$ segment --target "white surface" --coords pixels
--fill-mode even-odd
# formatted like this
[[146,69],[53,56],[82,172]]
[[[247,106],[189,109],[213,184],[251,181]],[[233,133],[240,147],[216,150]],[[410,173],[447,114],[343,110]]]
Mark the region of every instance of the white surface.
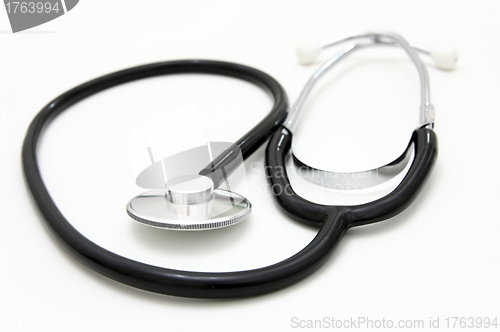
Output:
[[[497,97],[500,86],[497,37],[500,3],[494,1],[463,4],[447,2],[421,1],[412,4],[396,1],[319,1],[306,5],[300,2],[180,2],[148,1],[138,2],[86,0],[60,18],[20,34],[11,34],[5,11],[0,10],[0,136],[2,161],[0,171],[3,226],[0,236],[0,325],[4,331],[175,330],[292,330],[292,316],[302,320],[341,319],[363,316],[372,319],[410,320],[423,319],[428,329],[430,318],[440,317],[441,328],[447,316],[500,316],[499,220],[497,211],[499,182],[496,140],[499,115]],[[90,271],[62,249],[47,232],[24,184],[19,153],[26,128],[42,106],[67,89],[105,73],[148,62],[186,58],[221,59],[261,68],[281,82],[293,102],[315,68],[328,57],[327,51],[311,66],[299,66],[294,50],[300,40],[318,41],[349,31],[365,28],[391,29],[410,40],[434,46],[450,43],[461,52],[457,68],[451,72],[438,71],[428,60],[440,153],[432,176],[413,205],[398,216],[381,224],[350,230],[326,264],[312,276],[282,291],[250,299],[215,301],[176,298],[149,293],[124,286]],[[265,93],[246,83],[226,78],[197,75],[178,75],[131,83],[103,92],[72,107],[49,126],[39,148],[43,176],[54,199],[74,226],[93,241],[122,255],[160,266],[195,270],[224,271],[253,268],[275,263],[302,249],[317,232],[284,216],[271,199],[263,171],[263,148],[247,161],[248,194],[254,208],[250,219],[236,226],[211,232],[184,233],[161,231],[136,224],[125,215],[125,202],[142,190],[134,185],[138,162],[129,162],[129,138],[141,123],[187,107],[198,111],[206,140],[234,141],[263,117],[271,104]],[[306,106],[306,114],[296,136],[296,148],[313,152],[307,155],[351,170],[386,160],[406,145],[418,116],[418,82],[415,70],[401,51],[392,49],[362,51],[331,72],[316,88]],[[165,124],[179,138],[187,130],[186,123]],[[313,145],[326,136],[327,143]]]

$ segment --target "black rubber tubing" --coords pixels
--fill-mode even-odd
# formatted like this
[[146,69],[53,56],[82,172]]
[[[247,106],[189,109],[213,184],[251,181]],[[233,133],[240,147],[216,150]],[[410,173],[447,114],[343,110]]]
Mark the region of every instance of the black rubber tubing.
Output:
[[[330,206],[313,203],[297,195],[293,190],[286,174],[285,161],[286,156],[291,146],[292,134],[287,128],[283,127],[271,137],[266,152],[266,170],[273,194],[279,205],[286,214],[303,223],[324,228],[330,224],[337,223],[339,228],[335,233],[342,234],[349,228],[368,224],[384,220],[393,217],[408,207],[417,196],[433,166],[437,157],[437,138],[434,131],[425,127],[415,130],[410,141],[414,146],[414,156],[412,164],[405,177],[396,188],[384,197],[371,202],[355,206]],[[340,218],[342,222],[334,220]],[[278,173],[282,176],[274,176]]]
[[[271,134],[284,119],[286,111],[286,97],[280,86],[270,77],[254,69],[234,64],[212,61],[188,60],[161,63],[137,67],[108,75],[86,83],[67,92],[48,104],[34,119],[27,132],[22,151],[24,172],[27,184],[48,226],[58,241],[67,251],[81,262],[97,272],[122,283],[149,291],[176,296],[200,298],[228,298],[253,296],[270,292],[286,287],[304,278],[324,263],[341,237],[349,227],[381,220],[399,213],[411,203],[433,165],[437,152],[436,137],[432,130],[420,129],[414,133],[415,157],[408,173],[399,186],[387,196],[373,202],[355,207],[340,207],[319,205],[301,198],[292,191],[286,175],[277,176],[276,169],[285,165],[285,159],[291,145],[292,135],[284,126],[272,136],[266,151],[266,171],[274,194],[284,211],[300,221],[320,226],[320,230],[312,242],[297,254],[279,263],[253,270],[223,273],[214,273],[183,271],[157,267],[131,260],[108,251],[81,235],[62,215],[50,197],[41,178],[36,159],[36,147],[38,138],[43,128],[51,118],[78,101],[94,93],[119,84],[142,78],[172,73],[189,72],[201,72],[227,75],[244,79],[267,86],[283,109],[276,110],[276,104],[271,114],[258,125],[264,136]],[[248,157],[266,138],[252,139],[247,147],[245,137],[256,137],[252,131],[237,142],[244,156]],[[262,130],[261,126],[273,123],[270,130]],[[278,114],[275,122],[268,120],[274,113]],[[278,186],[290,189],[278,192]],[[267,77],[264,82],[255,77]],[[267,81],[274,82],[271,86],[265,85]],[[273,86],[280,94],[274,93]]]

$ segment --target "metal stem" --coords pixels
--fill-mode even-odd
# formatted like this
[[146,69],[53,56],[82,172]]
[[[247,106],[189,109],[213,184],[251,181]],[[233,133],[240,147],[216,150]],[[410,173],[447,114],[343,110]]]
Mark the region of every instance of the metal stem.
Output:
[[297,100],[290,109],[285,125],[293,133],[297,126],[303,104],[312,89],[318,80],[322,76],[336,64],[341,60],[354,51],[369,46],[373,46],[378,44],[395,45],[401,46],[406,52],[415,65],[419,74],[421,89],[421,105],[420,109],[421,117],[421,126],[427,125],[432,129],[434,122],[434,110],[430,100],[430,88],[428,74],[426,68],[416,52],[418,51],[425,54],[430,54],[433,50],[426,46],[420,44],[407,42],[404,38],[392,32],[375,30],[355,32],[346,34],[324,41],[320,43],[321,48],[325,49],[351,40],[360,39],[366,39],[349,45],[336,54],[321,66],[312,76],[306,84],[299,96]]

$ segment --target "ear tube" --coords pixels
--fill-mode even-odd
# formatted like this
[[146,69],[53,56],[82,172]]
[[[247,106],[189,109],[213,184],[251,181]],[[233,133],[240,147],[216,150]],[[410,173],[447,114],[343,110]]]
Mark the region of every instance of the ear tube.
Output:
[[[430,100],[430,89],[427,69],[417,53],[429,55],[434,61],[438,67],[444,70],[452,70],[455,66],[458,56],[457,51],[451,48],[440,48],[434,49],[424,45],[409,42],[399,35],[389,31],[377,30],[369,30],[348,33],[316,44],[307,43],[297,47],[297,54],[301,64],[308,64],[314,61],[323,50],[341,44],[352,41],[322,65],[311,77],[304,87],[296,101],[290,108],[289,114],[284,126],[293,133],[297,128],[303,106],[312,89],[320,78],[342,60],[355,51],[366,47],[378,45],[393,45],[400,46],[406,52],[416,68],[419,74],[421,90],[420,123],[416,128],[427,128],[432,129],[434,125],[435,112]],[[342,173],[316,168],[307,164],[297,156],[293,155],[294,166],[300,169],[299,175],[307,181],[328,188],[336,188],[341,190],[348,187],[338,182],[344,179],[353,179],[359,187],[365,188],[377,185],[390,179],[404,170],[410,159],[413,144],[411,140],[408,147],[397,159],[377,168],[360,172]],[[385,175],[382,177],[374,177],[369,175],[373,173]]]
[[[383,34],[393,34],[386,31],[366,31],[362,32],[356,32],[347,34],[331,39],[322,42],[316,43],[305,42],[298,45],[296,51],[299,62],[303,65],[308,65],[314,62],[322,51],[328,48],[353,39],[371,39],[371,43],[378,44],[395,45],[398,43],[388,38],[384,38]],[[420,53],[428,55],[432,58],[438,68],[445,70],[453,70],[458,60],[458,51],[451,47],[440,47],[434,48],[414,42],[408,42],[409,46]]]

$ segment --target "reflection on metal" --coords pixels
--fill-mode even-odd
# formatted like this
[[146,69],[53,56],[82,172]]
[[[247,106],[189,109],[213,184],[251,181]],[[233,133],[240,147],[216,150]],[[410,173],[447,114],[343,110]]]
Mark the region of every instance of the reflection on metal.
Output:
[[[208,230],[226,227],[236,224],[246,219],[251,210],[251,203],[245,198],[235,193],[221,189],[215,189],[212,198],[206,202],[194,204],[190,206],[172,203],[164,190],[152,190],[135,197],[127,204],[127,212],[131,218],[139,222],[153,227],[173,230],[188,231]],[[209,209],[206,207],[210,205]]]
[[309,182],[324,188],[338,190],[351,190],[364,189],[381,184],[393,178],[403,171],[413,156],[413,145],[411,141],[407,148],[402,155],[392,162],[379,168],[360,172],[332,172],[318,169],[308,166],[302,162],[293,154],[293,163],[299,176]]
[[[230,189],[231,174],[243,163],[242,154],[238,147],[231,143],[221,142],[211,142],[205,145],[190,149],[155,162],[152,158],[152,164],[140,173],[136,181],[138,186],[149,189],[155,189],[134,197],[127,205],[127,212],[134,220],[153,227],[175,230],[205,230],[226,227],[243,221],[251,211],[251,204],[247,199],[240,195],[233,193]],[[220,157],[232,159],[220,168],[221,162]],[[219,156],[213,160],[211,156]],[[221,189],[224,187],[230,190]]]

